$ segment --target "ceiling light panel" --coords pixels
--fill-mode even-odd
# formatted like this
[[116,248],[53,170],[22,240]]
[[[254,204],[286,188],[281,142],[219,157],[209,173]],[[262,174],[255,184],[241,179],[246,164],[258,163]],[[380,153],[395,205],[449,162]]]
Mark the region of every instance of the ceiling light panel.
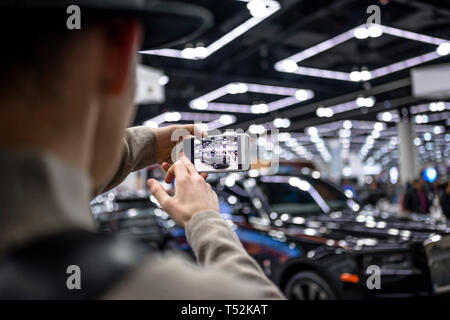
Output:
[[[249,113],[260,114],[270,112],[290,106],[313,98],[315,93],[312,90],[296,88],[282,87],[248,83],[235,82],[226,85],[190,101],[189,105],[191,109],[204,110],[239,113]],[[249,92],[265,94],[289,96],[266,104],[265,103],[251,104],[253,105],[214,102],[212,101],[229,94],[241,94],[247,92]]]
[[185,48],[184,50],[172,49],[159,49],[142,51],[139,53],[144,54],[154,55],[191,60],[201,60],[205,59],[231,42],[245,33],[271,16],[281,8],[279,2],[272,0],[257,0],[247,1],[239,0],[237,1],[248,2],[247,7],[252,17],[215,41],[206,47],[202,46],[195,48]]
[[[449,40],[442,39],[386,26],[373,24],[368,30],[364,24],[347,31],[339,35],[277,62],[274,67],[277,71],[338,80],[360,82],[380,77],[430,61],[434,60],[442,56],[450,54],[450,44]],[[371,70],[353,71],[349,73],[299,66],[299,63],[307,59],[317,55],[338,45],[353,38],[360,39],[365,39],[369,37],[377,37],[382,35],[383,33],[402,38],[427,43],[436,46],[436,50],[431,52],[386,66]]]
[[206,130],[212,130],[216,129],[235,123],[237,119],[234,115],[228,114],[206,113],[184,112],[178,112],[165,112],[155,117],[144,122],[143,125],[147,126],[151,128],[157,128],[164,123],[169,122],[177,122],[181,121],[188,122],[201,122],[203,126]]

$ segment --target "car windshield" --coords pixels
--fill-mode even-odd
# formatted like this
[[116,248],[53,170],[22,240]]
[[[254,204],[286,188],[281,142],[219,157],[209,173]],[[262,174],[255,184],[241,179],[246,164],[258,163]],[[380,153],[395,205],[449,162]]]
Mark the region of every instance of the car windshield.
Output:
[[348,207],[348,200],[344,194],[324,181],[313,179],[302,179],[283,176],[272,176],[263,178],[259,185],[265,195],[272,210],[279,212],[287,213],[291,215],[308,215],[341,210]]

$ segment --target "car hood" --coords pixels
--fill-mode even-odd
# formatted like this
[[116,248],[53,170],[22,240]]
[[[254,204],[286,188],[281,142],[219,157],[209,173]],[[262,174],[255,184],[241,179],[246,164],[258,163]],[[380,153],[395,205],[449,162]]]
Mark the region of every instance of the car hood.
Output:
[[434,221],[426,216],[415,215],[407,216],[397,216],[389,213],[368,209],[366,208],[357,213],[349,211],[340,211],[322,215],[288,217],[281,215],[280,218],[270,221],[271,226],[285,237],[290,238],[291,240],[308,238],[308,239],[351,249],[384,248],[391,248],[406,247],[412,244],[422,243],[436,235],[450,235],[450,228],[448,224]]

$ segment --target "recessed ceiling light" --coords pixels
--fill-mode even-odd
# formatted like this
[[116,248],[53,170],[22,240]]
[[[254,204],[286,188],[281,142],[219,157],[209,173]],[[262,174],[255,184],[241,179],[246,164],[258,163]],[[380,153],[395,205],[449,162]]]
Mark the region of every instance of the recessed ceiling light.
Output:
[[295,97],[300,101],[304,101],[309,99],[312,98],[311,95],[311,91],[306,90],[302,89],[300,89],[295,92]]
[[284,71],[289,72],[294,72],[298,70],[298,66],[296,62],[293,60],[288,59],[281,62],[281,67]]
[[264,103],[259,103],[261,104],[255,104],[251,106],[251,109],[252,113],[257,114],[267,113],[269,110],[268,105]]
[[356,104],[360,107],[366,106],[365,105],[365,101],[366,101],[364,97],[363,96],[359,96],[356,100]]
[[441,126],[435,126],[433,129],[433,133],[436,135],[438,135],[444,132],[444,131]]
[[168,122],[176,122],[181,120],[181,114],[178,112],[166,112],[165,115],[165,121]]
[[265,0],[252,0],[248,2],[247,7],[250,13],[253,17],[262,18],[264,18],[271,14],[271,9],[269,5],[271,1]]
[[415,137],[417,138],[414,138],[414,143],[416,146],[420,146],[421,144],[421,139],[419,137]]
[[382,131],[384,129],[384,125],[380,122],[376,122],[374,125],[374,130],[377,131]]
[[360,39],[364,39],[368,38],[370,34],[368,29],[364,27],[359,27],[354,30],[354,34],[355,38]]
[[192,101],[191,100],[190,106],[191,108],[200,110],[204,110],[208,108],[208,101],[207,101],[204,99],[198,98],[200,99],[196,99]]
[[250,133],[253,134],[263,134],[265,131],[265,127],[261,125],[257,125],[253,124],[254,125],[250,125],[249,130]]
[[208,56],[209,54],[209,49],[203,46],[197,46],[194,50],[195,56],[202,59]]
[[362,80],[362,77],[360,72],[355,70],[356,71],[352,71],[349,75],[350,80],[356,82],[358,82]]
[[373,97],[368,97],[366,98],[365,99],[365,106],[370,108],[370,107],[374,106],[375,102],[375,98]]
[[328,107],[319,107],[316,111],[316,115],[320,117],[332,117],[334,114],[334,112],[332,108]]
[[439,54],[437,55],[444,56],[450,54],[450,43],[448,42],[444,42],[446,43],[442,43],[437,47],[436,52]]
[[161,76],[158,80],[158,82],[161,86],[165,86],[169,81],[170,80],[168,76],[166,75]]
[[196,56],[196,52],[194,48],[190,47],[187,47],[181,51],[181,56],[186,59],[194,59]]
[[370,71],[366,70],[364,70],[360,72],[360,77],[362,81],[366,81],[370,80],[372,76]]
[[273,125],[277,128],[286,128],[290,127],[291,123],[291,121],[289,119],[285,118],[276,118],[275,120],[274,118]]
[[392,114],[389,112],[383,112],[381,117],[383,121],[388,122],[392,121]]
[[383,33],[383,32],[380,26],[375,24],[374,24],[370,26],[368,30],[370,38],[371,37],[380,37]]
[[318,131],[316,127],[310,127],[307,129],[307,133],[311,136],[316,136],[318,133]]
[[343,128],[345,128],[345,129],[349,130],[351,129],[353,125],[351,121],[349,120],[345,120],[343,123]]
[[233,117],[229,115],[222,115],[221,117],[220,115],[219,121],[224,125],[228,125],[233,123],[234,121]]
[[234,94],[243,93],[247,92],[248,88],[246,84],[242,83],[232,83],[228,85],[227,86],[227,92],[230,94]]

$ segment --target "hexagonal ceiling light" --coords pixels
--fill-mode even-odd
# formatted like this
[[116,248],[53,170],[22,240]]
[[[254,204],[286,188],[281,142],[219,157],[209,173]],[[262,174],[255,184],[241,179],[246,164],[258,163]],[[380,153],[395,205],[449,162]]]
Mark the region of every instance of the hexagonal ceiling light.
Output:
[[191,60],[201,60],[205,59],[217,51],[245,33],[278,11],[281,7],[277,1],[273,0],[239,0],[237,1],[248,2],[247,7],[252,17],[229,32],[216,40],[207,46],[200,45],[196,47],[187,47],[182,50],[165,48],[163,49],[147,50],[139,52],[142,54],[156,55],[175,58],[179,58]]
[[[450,54],[450,44],[449,40],[442,39],[378,24],[373,24],[368,28],[363,24],[332,38],[277,62],[274,66],[277,71],[309,76],[356,82],[365,81],[380,77],[433,60],[446,55]],[[375,69],[371,70],[352,71],[348,73],[344,72],[329,70],[300,66],[299,63],[307,59],[317,55],[338,45],[353,38],[362,39],[381,36],[383,33],[398,37],[430,44],[436,45],[436,50],[431,52]]]
[[[300,102],[308,100],[314,97],[313,91],[306,89],[283,87],[257,84],[236,82],[228,84],[199,97],[191,101],[189,105],[191,109],[227,112],[240,113],[246,113],[261,114],[281,109]],[[242,94],[247,92],[251,92],[265,94],[286,96],[286,97],[269,103],[241,104],[214,102],[213,101],[228,94]]]

